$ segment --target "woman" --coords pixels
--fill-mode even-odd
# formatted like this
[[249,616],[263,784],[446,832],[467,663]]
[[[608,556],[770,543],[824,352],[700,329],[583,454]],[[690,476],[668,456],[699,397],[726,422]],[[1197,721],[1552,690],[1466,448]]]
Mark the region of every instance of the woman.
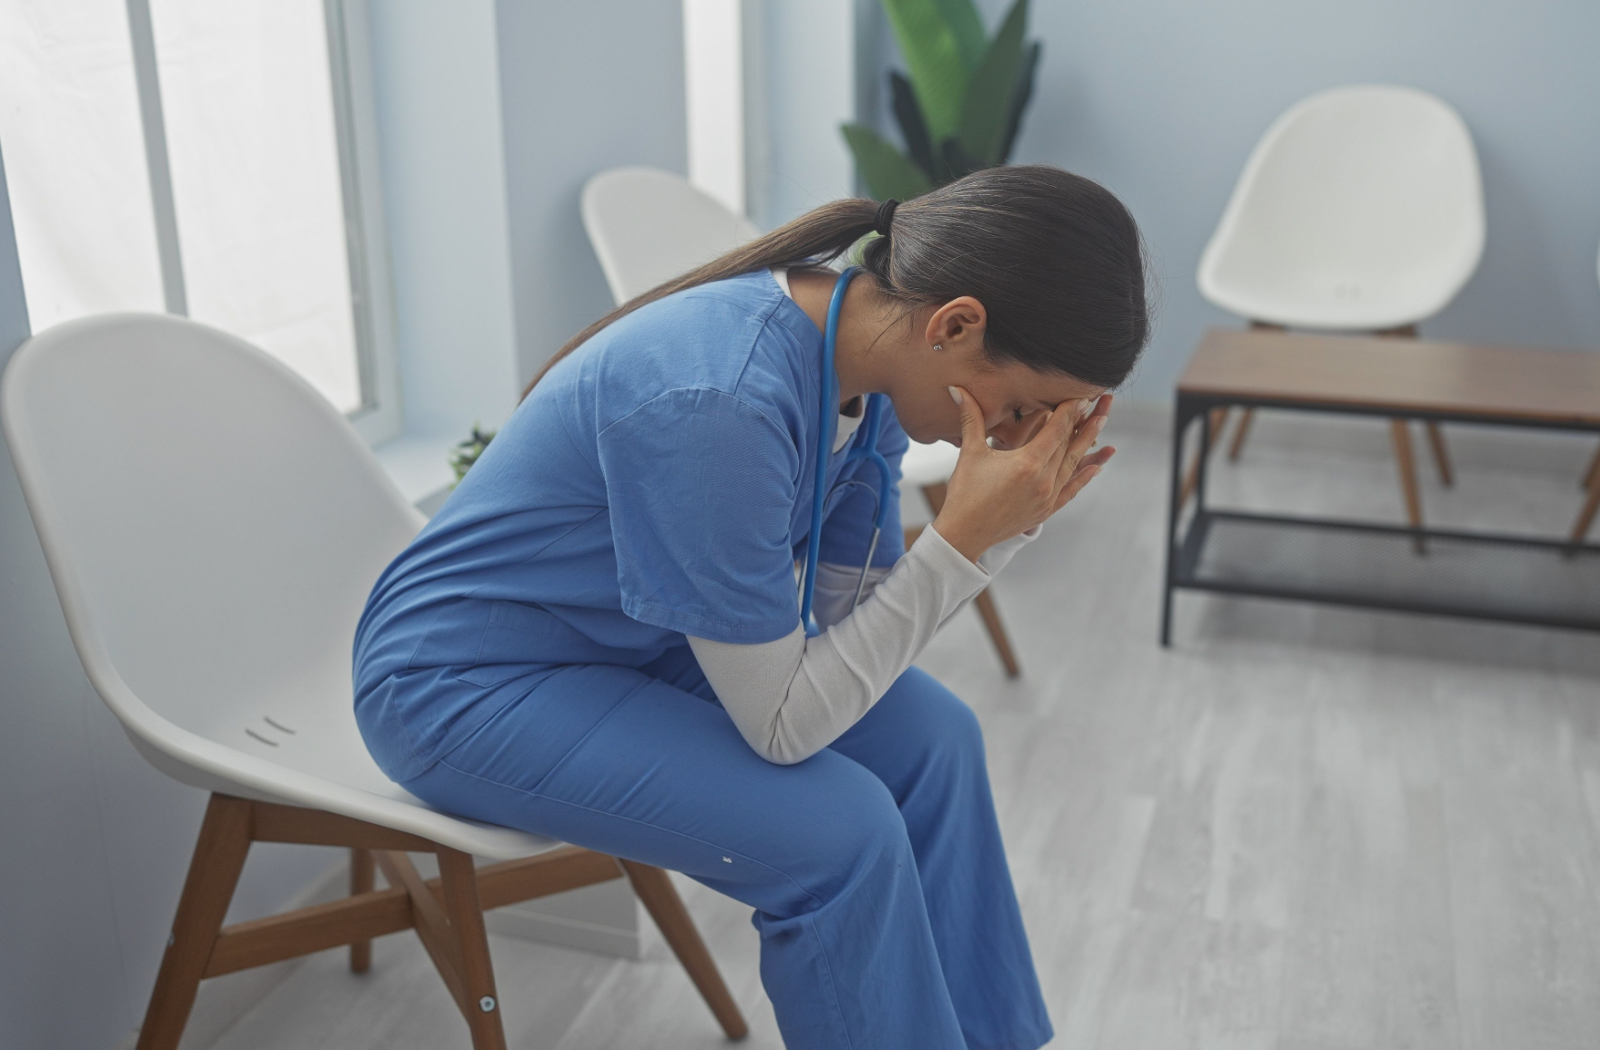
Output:
[[[1050,167],[1013,167],[980,172],[904,204],[839,200],[620,307],[564,346],[449,501],[377,582],[356,635],[356,713],[369,748],[387,774],[436,807],[679,871],[756,908],[762,976],[788,1047],[1032,1050],[1051,1036],[995,820],[978,723],[963,703],[910,663],[935,631],[1102,468],[1114,450],[1090,449],[1148,334],[1141,249],[1134,222],[1118,200],[1092,182]],[[908,552],[901,547],[896,488],[856,606],[879,486],[870,461],[852,456],[868,395],[887,395],[876,449],[894,465],[911,438],[961,444],[945,505]],[[794,570],[806,556],[819,458],[831,503],[820,544],[813,633],[801,625]],[[833,384],[823,384],[824,329],[836,284],[840,288]],[[819,268],[874,232],[852,277]]]

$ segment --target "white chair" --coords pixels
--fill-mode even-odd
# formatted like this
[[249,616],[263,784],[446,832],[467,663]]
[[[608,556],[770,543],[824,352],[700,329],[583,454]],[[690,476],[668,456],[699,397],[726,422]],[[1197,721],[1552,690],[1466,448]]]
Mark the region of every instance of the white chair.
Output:
[[[1453,108],[1432,94],[1399,86],[1363,85],[1326,90],[1297,103],[1273,122],[1251,153],[1199,265],[1198,285],[1209,302],[1249,319],[1254,327],[1362,331],[1416,337],[1418,323],[1443,310],[1474,273],[1483,252],[1485,223],[1478,161],[1467,126]],[[1421,527],[1421,508],[1405,421],[1396,419],[1391,428],[1411,525]],[[1440,430],[1431,422],[1427,428],[1441,478],[1450,485],[1452,473]],[[1252,416],[1246,409],[1235,433],[1229,458],[1238,458]],[[1213,432],[1219,432],[1227,410],[1214,417]]]
[[621,304],[760,235],[760,229],[675,173],[647,167],[626,167],[607,170],[589,179],[582,192],[580,206],[583,223],[616,303]]
[[[138,1042],[139,1050],[169,1050],[178,1044],[200,980],[348,943],[353,970],[366,969],[371,937],[415,927],[468,1023],[476,1050],[500,1050],[505,1041],[481,909],[627,875],[731,1038],[744,1034],[744,1024],[665,872],[506,828],[480,824],[433,810],[388,780],[369,757],[352,715],[350,654],[354,627],[372,582],[422,524],[347,421],[298,376],[269,356],[224,333],[178,317],[122,313],[68,322],[36,336],[16,351],[0,390],[0,416],[77,652],[95,688],[138,749],[158,770],[212,794]],[[229,928],[221,925],[248,848],[261,840],[351,847],[351,897]],[[424,882],[406,851],[435,852],[442,875]],[[390,888],[373,889],[373,863],[384,869]],[[473,854],[501,861],[475,870]]]
[[[761,235],[761,231],[749,219],[734,212],[675,173],[644,167],[610,169],[590,178],[582,192],[581,209],[584,225],[617,305],[622,304]],[[929,445],[913,442],[902,460],[903,487],[920,489],[936,514],[959,451],[945,441]],[[986,590],[974,601],[1009,677],[1021,672],[991,596]],[[908,544],[921,529],[907,529]]]

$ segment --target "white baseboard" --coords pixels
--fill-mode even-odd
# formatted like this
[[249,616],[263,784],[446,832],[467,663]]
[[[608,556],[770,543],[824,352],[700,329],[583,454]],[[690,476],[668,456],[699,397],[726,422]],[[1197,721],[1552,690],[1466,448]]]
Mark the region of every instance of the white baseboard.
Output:
[[[485,926],[493,933],[628,958],[641,958],[639,908],[630,884],[623,878],[500,907],[485,913]],[[413,856],[419,871],[426,879],[438,873],[432,855],[418,854]]]
[[599,923],[549,914],[527,906],[538,902],[509,906],[485,914],[486,927],[493,933],[630,959],[641,959],[643,952],[639,926],[637,922],[625,928],[619,925]]

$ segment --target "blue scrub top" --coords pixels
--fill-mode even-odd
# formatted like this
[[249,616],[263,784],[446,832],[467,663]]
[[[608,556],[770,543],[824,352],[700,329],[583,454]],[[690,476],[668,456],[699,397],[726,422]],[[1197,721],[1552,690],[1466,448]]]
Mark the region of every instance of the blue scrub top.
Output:
[[[762,643],[786,636],[800,623],[794,564],[804,557],[810,522],[820,408],[823,335],[766,270],[673,294],[608,326],[551,370],[517,410],[436,515],[378,579],[357,628],[354,657],[357,716],[377,760],[397,780],[422,772],[452,744],[564,665],[598,663],[644,668],[692,635],[730,643]],[[860,458],[845,466],[847,448],[829,457],[829,491],[854,476],[868,484],[836,490],[824,528],[821,560],[858,566],[867,555],[877,473]],[[908,439],[887,404],[879,444],[896,480],[874,565],[891,566],[904,551],[898,504],[899,461]]]

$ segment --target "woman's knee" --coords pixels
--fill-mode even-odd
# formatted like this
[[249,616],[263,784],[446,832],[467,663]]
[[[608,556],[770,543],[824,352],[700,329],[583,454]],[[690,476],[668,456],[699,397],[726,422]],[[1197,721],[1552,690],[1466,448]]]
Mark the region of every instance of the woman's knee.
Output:
[[790,824],[786,838],[790,874],[820,903],[861,882],[892,878],[899,869],[908,866],[914,878],[914,863],[908,831],[894,797],[880,780],[853,763],[842,761],[837,764],[848,769],[848,775],[833,780],[828,791],[816,793],[808,800],[808,816]]
[[918,746],[928,761],[983,762],[984,740],[981,725],[974,711],[954,693],[927,673],[914,667],[907,670],[890,690],[890,694],[904,693],[896,697],[901,731]]

